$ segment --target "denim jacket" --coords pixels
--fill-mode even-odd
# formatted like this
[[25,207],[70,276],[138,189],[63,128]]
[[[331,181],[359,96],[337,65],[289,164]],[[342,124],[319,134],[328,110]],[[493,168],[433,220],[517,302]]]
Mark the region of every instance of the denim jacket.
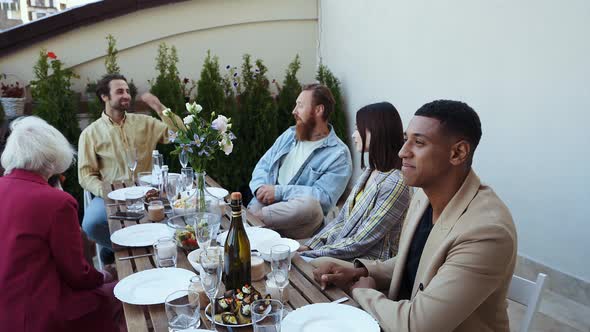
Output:
[[[295,175],[290,181],[288,185],[279,185],[277,181],[281,161],[296,146],[295,129],[294,125],[279,136],[273,145],[258,162],[253,172],[249,186],[253,194],[260,187],[266,184],[275,185],[275,202],[286,201],[294,197],[309,196],[318,200],[325,216],[343,193],[352,174],[352,163],[349,149],[336,135],[330,124],[330,133],[324,143],[313,151]],[[257,200],[254,196],[253,201]]]

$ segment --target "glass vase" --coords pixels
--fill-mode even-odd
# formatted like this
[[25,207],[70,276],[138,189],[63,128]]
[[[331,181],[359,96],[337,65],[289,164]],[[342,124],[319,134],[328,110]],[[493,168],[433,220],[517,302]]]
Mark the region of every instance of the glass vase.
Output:
[[196,212],[207,212],[207,204],[205,186],[205,178],[206,174],[203,170],[203,172],[195,172],[196,178],[196,188],[195,192],[196,204]]

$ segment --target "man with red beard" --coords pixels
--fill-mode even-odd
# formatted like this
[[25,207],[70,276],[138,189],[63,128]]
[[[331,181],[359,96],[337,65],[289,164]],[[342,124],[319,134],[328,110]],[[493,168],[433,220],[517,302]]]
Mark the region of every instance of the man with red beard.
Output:
[[[135,148],[137,152],[137,165],[136,172],[151,171],[151,153],[158,143],[168,143],[169,129],[175,128],[170,117],[163,116],[163,112],[166,108],[156,97],[148,93],[141,96],[141,100],[158,113],[162,121],[143,114],[126,113],[132,103],[128,84],[124,76],[119,74],[110,74],[104,76],[97,84],[97,97],[104,103],[105,108],[100,118],[89,125],[80,135],[78,149],[78,172],[80,185],[86,190],[93,194],[94,198],[86,209],[82,226],[87,235],[101,246],[101,257],[104,263],[112,263],[114,258],[111,248],[110,236],[103,196],[103,182],[110,183],[118,181],[131,179],[131,173],[126,163],[125,152],[126,148]],[[177,123],[182,123],[181,119],[172,113]]]
[[270,228],[276,230],[284,236],[297,239],[308,238],[322,225],[323,218],[335,204],[344,191],[352,173],[352,163],[349,149],[336,135],[333,128],[328,122],[330,114],[334,111],[334,97],[327,86],[319,84],[311,84],[303,87],[302,91],[298,97],[293,112],[296,122],[296,126],[288,128],[256,164],[249,187],[256,196],[249,205],[249,210],[258,217]]

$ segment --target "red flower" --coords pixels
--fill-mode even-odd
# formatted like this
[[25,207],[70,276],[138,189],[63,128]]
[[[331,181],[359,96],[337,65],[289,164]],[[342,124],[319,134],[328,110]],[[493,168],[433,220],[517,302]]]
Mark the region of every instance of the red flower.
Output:
[[52,59],[57,59],[57,57],[54,52],[48,52],[47,54],[47,58],[48,57]]

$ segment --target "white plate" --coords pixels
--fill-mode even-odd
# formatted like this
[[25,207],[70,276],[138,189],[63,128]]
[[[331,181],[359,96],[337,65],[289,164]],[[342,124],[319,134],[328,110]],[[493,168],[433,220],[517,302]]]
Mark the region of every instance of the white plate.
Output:
[[278,238],[274,239],[260,243],[257,249],[260,253],[263,259],[270,262],[270,252],[272,247],[276,245],[285,245],[289,246],[292,258],[300,247],[299,242],[295,240],[287,238]]
[[[267,241],[280,238],[280,234],[272,230],[266,228],[256,227],[247,227],[246,231],[250,244],[251,250],[260,248],[261,244]],[[227,237],[228,232],[226,231],[219,234],[217,238],[217,242],[222,245],[224,245]]]
[[166,224],[156,223],[147,223],[145,224],[141,224],[129,226],[119,230],[113,233],[110,238],[113,243],[123,246],[132,247],[141,247],[150,246],[160,238],[168,236],[173,236],[173,231]]
[[213,196],[219,199],[222,199],[228,195],[230,193],[225,189],[217,187],[206,187],[205,190],[211,194]]
[[[148,175],[141,176],[139,177],[139,181],[146,183],[149,183],[153,185],[157,185],[156,181],[153,181],[152,174],[148,174]],[[180,177],[180,174],[176,173],[169,173],[169,175],[176,176]]]
[[349,305],[328,303],[318,303],[304,306],[290,313],[282,320],[281,329],[282,332],[313,332],[317,331],[332,332],[348,331],[353,332],[357,331],[362,332],[380,332],[379,324],[367,312]]
[[[216,325],[234,328],[235,327],[240,327],[251,326],[252,324],[253,323],[243,324],[237,324],[235,325],[231,324],[227,324],[223,323],[215,322]],[[213,320],[210,315],[208,310],[211,304],[208,304],[206,308],[205,309],[205,314],[208,319],[212,322],[213,322]]]
[[107,195],[110,199],[114,200],[125,201],[125,192],[126,192],[133,189],[138,189],[142,191],[144,196],[146,192],[154,188],[147,186],[136,186],[134,187],[127,187],[112,191]]
[[177,268],[155,268],[132,274],[118,282],[114,289],[114,295],[123,302],[138,305],[148,305],[164,303],[168,295],[178,290],[188,289],[191,277],[197,275],[193,272],[185,269]]

